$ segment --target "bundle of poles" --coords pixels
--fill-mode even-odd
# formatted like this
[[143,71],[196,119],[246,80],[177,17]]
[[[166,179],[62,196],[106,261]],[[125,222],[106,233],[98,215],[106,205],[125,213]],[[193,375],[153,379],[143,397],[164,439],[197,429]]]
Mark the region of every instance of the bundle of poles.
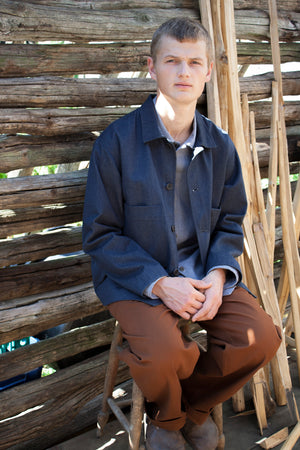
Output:
[[[278,29],[277,6],[275,0],[269,0],[270,31],[274,76],[272,84],[272,107],[268,190],[266,205],[263,196],[256,144],[254,112],[249,112],[247,93],[240,96],[233,0],[199,0],[199,4],[202,23],[208,30],[213,40],[215,67],[211,81],[207,86],[207,101],[208,117],[230,134],[240,156],[249,206],[244,222],[244,252],[240,259],[244,280],[268,314],[272,316],[274,322],[282,328],[284,339],[275,357],[269,367],[260,370],[252,379],[251,386],[257,418],[261,433],[267,426],[267,418],[268,410],[274,402],[270,393],[270,371],[272,378],[275,398],[277,405],[287,405],[290,415],[290,425],[295,426],[290,434],[277,439],[285,440],[282,450],[292,449],[300,434],[300,425],[297,407],[293,394],[286,346],[291,345],[296,349],[298,373],[300,379],[300,262],[298,248],[298,243],[300,228],[300,183],[299,179],[293,199],[291,192],[287,141],[284,112]],[[276,290],[273,271],[275,242],[275,217],[277,184],[279,178],[281,221],[284,256],[279,283]],[[244,409],[244,394],[242,389],[233,397],[234,409],[239,412]],[[291,305],[290,312],[286,313],[288,299]]]

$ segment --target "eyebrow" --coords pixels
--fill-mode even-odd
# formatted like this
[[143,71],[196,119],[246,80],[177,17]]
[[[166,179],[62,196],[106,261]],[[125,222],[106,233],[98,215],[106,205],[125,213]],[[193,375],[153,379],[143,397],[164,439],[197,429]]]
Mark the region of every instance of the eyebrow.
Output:
[[[162,57],[165,59],[169,58],[182,59],[182,57],[181,56],[171,55],[173,54],[169,54]],[[193,60],[197,60],[202,61],[205,59],[199,56],[195,56],[193,57],[188,57],[188,59]]]

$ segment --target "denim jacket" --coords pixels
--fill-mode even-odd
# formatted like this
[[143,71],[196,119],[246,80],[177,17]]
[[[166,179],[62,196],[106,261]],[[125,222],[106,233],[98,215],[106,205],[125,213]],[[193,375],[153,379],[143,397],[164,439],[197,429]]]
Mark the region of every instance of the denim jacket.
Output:
[[[83,215],[83,249],[91,256],[93,281],[96,293],[104,305],[121,300],[139,300],[154,305],[160,303],[160,299],[150,299],[143,294],[147,286],[161,276],[178,276],[178,256],[174,222],[174,192],[176,165],[176,148],[160,132],[151,95],[145,103],[139,108],[108,126],[95,142],[90,162]],[[193,157],[188,169],[188,184],[191,209],[190,214],[195,226],[200,252],[203,277],[212,267],[226,265],[234,268],[241,274],[236,258],[243,250],[242,220],[246,212],[247,204],[239,159],[235,148],[228,135],[196,111],[197,133]]]

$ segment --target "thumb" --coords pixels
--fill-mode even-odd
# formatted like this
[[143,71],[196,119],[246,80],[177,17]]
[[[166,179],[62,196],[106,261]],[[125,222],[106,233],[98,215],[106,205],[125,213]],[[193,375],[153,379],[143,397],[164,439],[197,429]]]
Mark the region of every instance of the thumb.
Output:
[[205,290],[211,287],[213,283],[202,280],[191,279],[191,283],[193,286],[195,288],[199,290]]

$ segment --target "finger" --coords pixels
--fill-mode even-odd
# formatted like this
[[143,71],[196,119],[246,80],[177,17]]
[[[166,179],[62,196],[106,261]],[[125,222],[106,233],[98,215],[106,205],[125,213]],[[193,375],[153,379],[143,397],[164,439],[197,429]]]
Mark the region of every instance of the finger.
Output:
[[192,279],[192,283],[193,287],[197,289],[198,290],[205,290],[209,289],[212,285],[212,284],[213,283],[202,280],[196,280]]
[[184,311],[184,312],[179,313],[180,317],[181,317],[186,320],[190,320],[192,315],[193,314],[191,314],[188,312]]

